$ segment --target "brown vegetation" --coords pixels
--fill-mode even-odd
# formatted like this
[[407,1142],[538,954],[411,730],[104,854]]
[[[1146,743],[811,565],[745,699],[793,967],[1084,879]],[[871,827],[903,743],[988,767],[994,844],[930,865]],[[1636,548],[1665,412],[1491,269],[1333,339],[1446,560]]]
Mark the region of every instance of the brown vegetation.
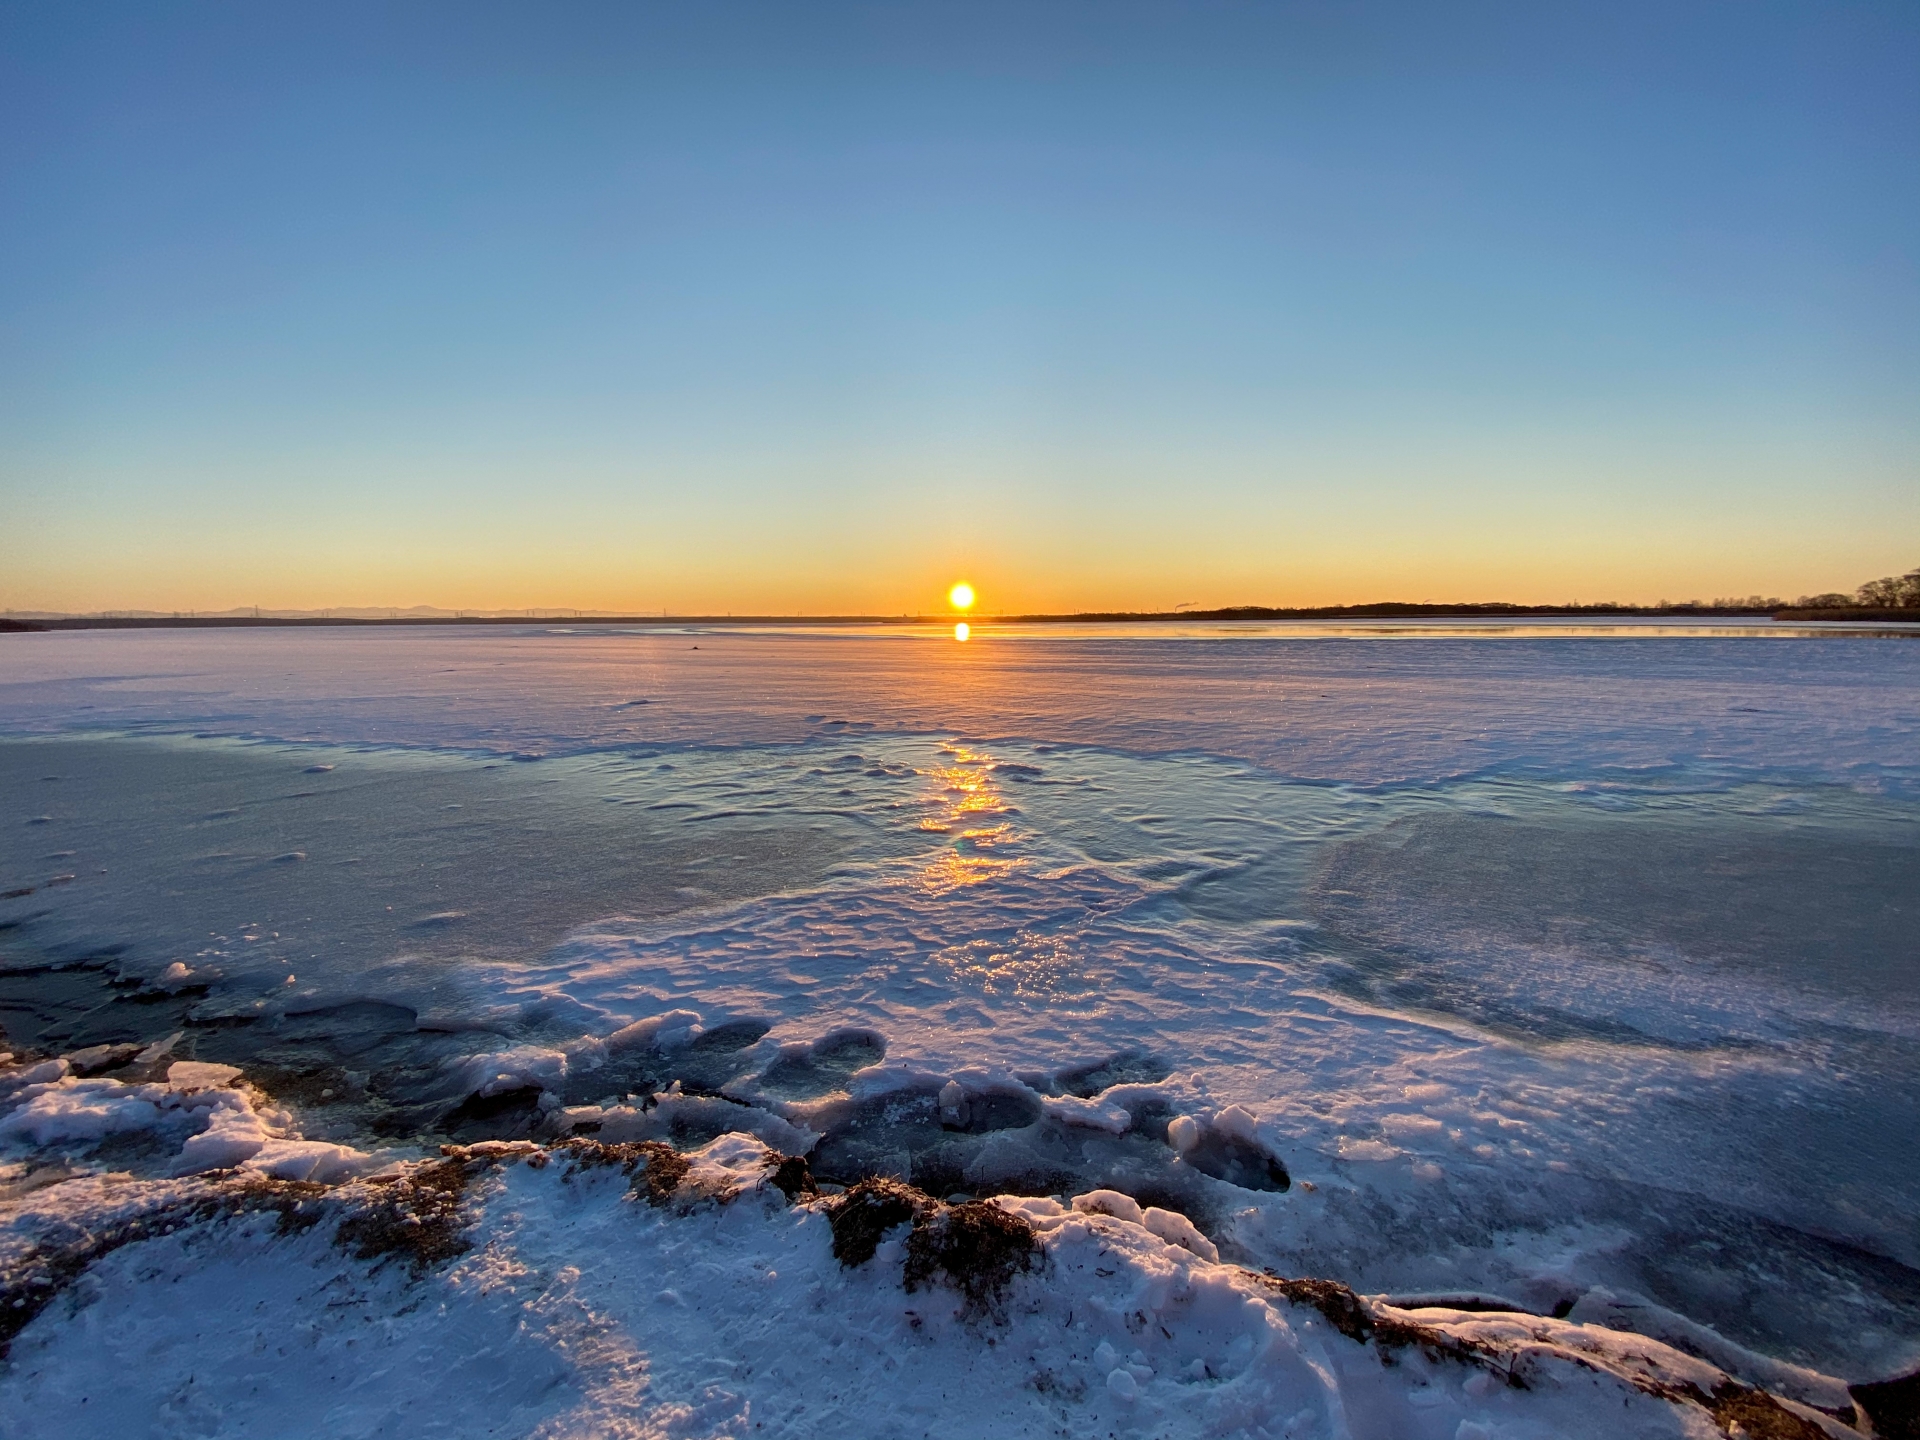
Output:
[[813,1196],[819,1193],[817,1185],[811,1173],[809,1163],[804,1156],[780,1156],[768,1175],[768,1182],[780,1190],[791,1204],[802,1195]]
[[1256,1274],[1247,1272],[1294,1303],[1313,1307],[1342,1335],[1360,1344],[1373,1343],[1385,1357],[1390,1351],[1418,1345],[1430,1358],[1480,1364],[1496,1371],[1510,1387],[1526,1389],[1525,1383],[1510,1360],[1490,1348],[1446,1334],[1435,1328],[1378,1314],[1350,1288],[1337,1282],[1319,1279],[1289,1279],[1269,1270]]
[[1033,1271],[1043,1259],[1032,1225],[1023,1218],[986,1201],[973,1201],[950,1207],[941,1206],[919,1218],[909,1235],[903,1281],[909,1293],[943,1278],[963,1295],[969,1314],[997,1313],[1015,1275]]
[[997,1314],[1014,1276],[1033,1270],[1044,1260],[1033,1227],[1023,1218],[983,1200],[948,1206],[909,1184],[886,1178],[869,1178],[823,1203],[833,1232],[833,1253],[843,1266],[854,1268],[871,1260],[884,1235],[902,1225],[910,1225],[902,1278],[909,1293],[943,1280],[961,1293],[968,1315]]
[[[135,1216],[63,1243],[42,1244],[0,1272],[0,1360],[15,1337],[94,1262],[124,1246],[211,1221],[274,1212],[280,1234],[309,1230],[331,1214],[341,1216],[333,1242],[362,1260],[405,1259],[416,1276],[467,1251],[461,1206],[472,1179],[488,1164],[514,1157],[542,1169],[555,1158],[569,1161],[568,1175],[614,1167],[633,1177],[631,1189],[657,1207],[669,1204],[691,1167],[687,1158],[660,1141],[605,1143],[577,1137],[542,1148],[523,1142],[443,1147],[443,1158],[391,1176],[334,1187],[228,1173]],[[1029,1222],[985,1200],[948,1205],[897,1179],[871,1178],[822,1200],[804,1157],[773,1156],[766,1179],[792,1202],[805,1197],[824,1211],[831,1227],[833,1255],[848,1269],[867,1263],[887,1233],[908,1225],[902,1282],[909,1293],[942,1282],[960,1293],[967,1315],[1003,1318],[1006,1293],[1016,1276],[1043,1267],[1046,1257]],[[1344,1338],[1375,1347],[1388,1364],[1397,1350],[1418,1346],[1430,1359],[1475,1365],[1524,1390],[1521,1352],[1461,1337],[1382,1310],[1337,1281],[1287,1278],[1270,1271],[1245,1274],[1293,1303],[1313,1308]],[[1695,1387],[1628,1375],[1620,1377],[1646,1394],[1706,1411],[1723,1434],[1743,1440],[1823,1440],[1826,1432],[1767,1393],[1726,1378],[1708,1394]],[[1920,1440],[1920,1374],[1850,1388],[1879,1440]]]
[[884,1234],[902,1224],[911,1222],[939,1203],[917,1188],[892,1179],[877,1177],[860,1181],[825,1204],[833,1236],[832,1252],[844,1267],[858,1267],[872,1258]]
[[631,1189],[657,1207],[668,1205],[691,1167],[690,1162],[670,1145],[660,1141],[605,1143],[584,1137],[574,1137],[551,1146],[541,1155],[565,1155],[571,1162],[567,1175],[595,1169],[617,1167],[632,1178]]
[[462,1231],[459,1210],[475,1161],[456,1156],[429,1164],[394,1178],[374,1181],[379,1198],[342,1221],[337,1232],[337,1242],[362,1259],[404,1258],[417,1275],[470,1249]]
[[1715,1387],[1711,1396],[1691,1396],[1708,1411],[1724,1433],[1742,1440],[1827,1440],[1827,1433],[1822,1427],[1788,1410],[1766,1392],[1746,1387],[1730,1380]]

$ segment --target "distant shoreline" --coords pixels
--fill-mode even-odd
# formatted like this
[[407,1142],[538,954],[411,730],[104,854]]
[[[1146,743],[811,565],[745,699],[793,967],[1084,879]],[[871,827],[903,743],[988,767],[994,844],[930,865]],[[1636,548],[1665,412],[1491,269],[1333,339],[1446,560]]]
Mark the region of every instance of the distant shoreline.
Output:
[[[980,615],[969,617],[977,624],[1135,624],[1256,621],[1424,618],[1484,619],[1546,617],[1609,619],[1639,618],[1713,620],[1741,618],[1802,622],[1888,622],[1920,624],[1920,610],[1865,607],[1813,608],[1593,605],[1525,605],[1501,602],[1447,604],[1402,602],[1378,602],[1358,605],[1307,607],[1240,607],[1154,612],[1101,611],[1064,614]],[[767,626],[904,626],[951,623],[958,615],[599,615],[539,614],[456,616],[439,615],[343,616],[283,615],[114,615],[0,617],[0,633],[119,629],[164,629],[564,625],[756,627]]]

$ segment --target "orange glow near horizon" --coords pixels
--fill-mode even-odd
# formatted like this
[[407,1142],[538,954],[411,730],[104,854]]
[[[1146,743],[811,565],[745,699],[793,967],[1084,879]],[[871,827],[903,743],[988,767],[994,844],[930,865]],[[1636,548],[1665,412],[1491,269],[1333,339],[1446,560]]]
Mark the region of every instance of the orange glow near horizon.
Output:
[[[700,616],[933,618],[945,602],[949,626],[983,608],[985,591],[968,579],[928,593],[938,559],[852,551],[805,572],[777,553],[714,560],[697,552],[615,556],[592,531],[564,565],[533,535],[518,547],[477,544],[471,555],[448,556],[442,538],[401,534],[390,540],[342,526],[326,540],[246,530],[231,515],[197,528],[143,512],[148,542],[138,547],[125,515],[103,513],[87,535],[23,528],[36,541],[0,567],[0,614],[251,614],[325,616],[487,615]],[[970,558],[991,565],[995,615],[1173,611],[1243,605],[1310,607],[1391,601],[1561,604],[1570,599],[1651,603],[1759,593],[1786,597],[1850,591],[1862,581],[1911,569],[1897,524],[1867,536],[1885,551],[1855,556],[1809,542],[1806,555],[1726,555],[1670,556],[1620,535],[1617,554],[1589,565],[1562,549],[1529,549],[1518,532],[1498,532],[1511,551],[1493,562],[1465,542],[1417,555],[1398,542],[1390,508],[1369,545],[1327,546],[1278,568],[1269,555],[1241,556],[1242,534],[1216,539],[1208,569],[1173,535],[1156,552],[1116,546],[1060,561],[1029,552]],[[953,593],[964,586],[972,601],[963,607]]]
[[963,621],[955,624],[954,631],[954,638],[959,642],[969,641],[971,632],[969,624]]
[[974,589],[968,582],[960,581],[953,585],[948,594],[949,603],[954,609],[962,611],[968,610],[974,605],[976,597]]

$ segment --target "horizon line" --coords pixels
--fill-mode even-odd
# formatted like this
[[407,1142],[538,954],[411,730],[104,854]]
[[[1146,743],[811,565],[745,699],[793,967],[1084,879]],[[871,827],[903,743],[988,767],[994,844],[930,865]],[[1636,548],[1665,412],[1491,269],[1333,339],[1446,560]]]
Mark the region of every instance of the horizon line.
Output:
[[1920,619],[1919,609],[1809,603],[1754,596],[1747,599],[1648,604],[1610,601],[1553,605],[1498,601],[1454,602],[1381,601],[1342,605],[1286,607],[1249,605],[1152,611],[1091,611],[1048,613],[921,613],[877,614],[594,612],[568,607],[536,607],[504,611],[451,611],[433,607],[334,607],[319,611],[239,607],[219,612],[116,610],[94,612],[0,611],[0,628],[12,631],[99,629],[326,627],[417,625],[506,625],[536,622],[638,625],[762,626],[766,625],[875,626],[949,625],[962,618],[974,624],[1105,624],[1399,618],[1531,616],[1762,617],[1785,619]]

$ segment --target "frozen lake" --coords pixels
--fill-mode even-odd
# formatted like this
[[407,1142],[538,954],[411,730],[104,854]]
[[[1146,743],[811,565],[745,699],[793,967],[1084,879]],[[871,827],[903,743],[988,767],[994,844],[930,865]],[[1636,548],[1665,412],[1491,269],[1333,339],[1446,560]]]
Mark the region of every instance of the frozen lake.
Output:
[[[1230,1261],[1398,1297],[1476,1295],[1671,1340],[1715,1360],[1867,1380],[1913,1368],[1920,1347],[1920,639],[1549,625],[1199,628],[1189,631],[845,631],[503,627],[59,633],[0,639],[0,1025],[23,1055],[172,1043],[169,1058],[236,1065],[309,1139],[394,1158],[451,1140],[658,1132],[687,1148],[743,1127],[837,1183],[894,1174],[939,1197],[1118,1190],[1187,1214]],[[0,1117],[10,1177],[178,1170],[179,1133],[75,1120],[32,1126]],[[51,1308],[21,1338],[58,1351],[65,1322]]]

